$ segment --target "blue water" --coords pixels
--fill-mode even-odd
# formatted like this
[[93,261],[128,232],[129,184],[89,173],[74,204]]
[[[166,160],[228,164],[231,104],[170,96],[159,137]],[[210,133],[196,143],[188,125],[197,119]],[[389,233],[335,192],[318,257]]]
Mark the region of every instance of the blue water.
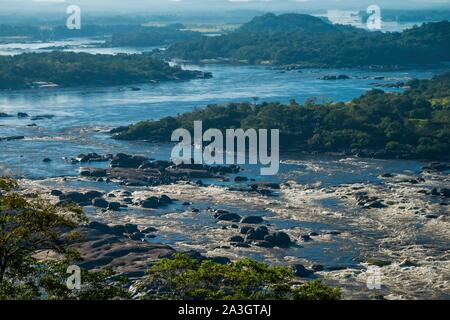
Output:
[[[124,152],[141,154],[163,159],[169,159],[171,146],[157,146],[139,142],[126,142],[113,140],[102,131],[118,126],[126,125],[147,119],[158,119],[165,116],[172,116],[211,104],[231,102],[252,101],[252,97],[257,97],[262,101],[274,101],[287,102],[292,99],[302,102],[309,97],[318,97],[319,101],[349,101],[374,87],[373,83],[389,83],[416,78],[428,78],[442,70],[425,71],[415,70],[396,72],[372,72],[356,70],[334,70],[312,69],[297,71],[281,72],[270,67],[256,66],[229,66],[217,65],[195,66],[190,65],[183,67],[211,72],[214,78],[180,82],[169,82],[157,84],[140,84],[141,91],[132,91],[129,86],[93,88],[59,89],[47,89],[5,92],[0,92],[0,112],[14,115],[18,112],[25,112],[32,116],[47,114],[55,115],[53,119],[34,121],[28,119],[0,118],[0,137],[21,135],[26,136],[25,140],[0,142],[0,172],[17,176],[25,176],[35,178],[77,174],[77,167],[67,163],[61,158],[75,156],[80,153],[95,152],[102,154]],[[317,80],[321,76],[331,74],[346,74],[352,76],[351,80],[331,81]],[[419,168],[420,164],[402,161],[400,167],[413,170]],[[281,171],[291,171],[295,175],[299,165],[284,165]],[[360,179],[367,174],[354,168],[356,175],[353,179]],[[300,181],[311,182],[312,178],[305,177],[301,172],[297,175]],[[48,157],[54,161],[49,164],[42,163],[42,159]],[[376,162],[368,165],[368,171],[377,166]],[[386,80],[373,80],[379,76],[385,76]],[[336,172],[332,172],[333,181],[337,181]],[[34,122],[37,127],[27,127]],[[336,163],[341,168],[346,164]],[[392,166],[398,166],[396,162],[392,162]],[[344,181],[347,175],[341,174]]]

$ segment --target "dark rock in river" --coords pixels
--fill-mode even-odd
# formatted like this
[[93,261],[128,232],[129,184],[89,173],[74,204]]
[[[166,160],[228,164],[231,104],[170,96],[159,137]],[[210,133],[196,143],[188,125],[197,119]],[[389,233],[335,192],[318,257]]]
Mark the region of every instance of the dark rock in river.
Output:
[[387,206],[380,201],[375,201],[373,202],[368,202],[363,205],[363,209],[367,209],[376,208],[380,209],[382,208],[386,208]]
[[246,177],[239,176],[235,177],[234,181],[237,182],[244,182],[248,181],[248,178]]
[[52,190],[50,194],[53,196],[58,196],[58,197],[64,194],[63,193],[63,192],[59,190]]
[[254,230],[254,228],[253,227],[245,226],[241,228],[240,231],[241,234],[246,235],[250,230]]
[[106,169],[98,168],[87,168],[83,167],[79,169],[80,175],[86,177],[93,177],[97,178],[106,177],[107,175],[107,171]]
[[0,112],[0,118],[12,117],[12,116],[6,113]]
[[33,117],[29,120],[34,121],[43,120],[50,119],[54,118],[54,115],[38,115]]
[[163,206],[166,205],[170,204],[174,201],[171,198],[166,195],[162,195],[161,197],[160,195],[159,201],[159,205]]
[[122,153],[120,153],[113,157],[113,158],[111,162],[111,167],[114,168],[138,168],[145,162],[149,160],[148,158],[140,156],[135,156],[129,155]]
[[92,190],[91,191],[87,191],[85,194],[85,196],[92,200],[93,199],[98,198],[103,196],[103,193],[98,191]]
[[19,112],[17,114],[18,119],[19,118],[28,118],[29,116],[27,113]]
[[448,188],[441,188],[440,191],[440,195],[443,197],[449,198],[450,196],[450,189]]
[[298,277],[305,278],[307,278],[313,275],[313,271],[306,269],[303,265],[299,264],[297,264],[293,266],[294,271],[294,275]]
[[141,203],[141,205],[143,208],[150,209],[155,209],[159,207],[159,199],[156,197],[149,197]]
[[113,211],[120,211],[121,204],[118,202],[110,202],[107,209]]
[[6,137],[0,137],[0,141],[8,141],[17,140],[21,140],[25,139],[25,136],[10,136]]
[[319,264],[313,264],[311,267],[312,271],[317,272],[323,271],[325,269],[323,265]]
[[226,213],[219,215],[217,218],[217,220],[225,221],[229,221],[238,222],[241,218],[242,217],[238,215],[233,213]]
[[84,194],[79,192],[69,192],[65,194],[59,196],[60,200],[65,201],[72,202],[81,205],[90,205],[91,199]]
[[347,80],[351,78],[347,75],[326,75],[321,77],[320,76],[319,80],[326,80],[330,81],[339,80]]
[[87,154],[79,154],[75,159],[75,161],[83,163],[88,162],[101,162],[108,161],[112,159],[113,155],[110,154],[103,156],[96,153],[89,153]]
[[276,245],[272,242],[263,240],[264,241],[257,241],[253,244],[255,244],[255,246],[266,248],[272,248]]
[[426,166],[422,168],[422,169],[426,171],[430,171],[441,172],[450,170],[450,165],[445,164],[437,162],[433,162]]
[[75,239],[69,241],[69,248],[79,251],[83,259],[79,266],[90,270],[108,267],[114,268],[119,273],[131,277],[139,277],[143,276],[150,265],[163,258],[170,257],[176,251],[169,246],[160,244],[131,240],[128,236],[124,236],[123,233],[130,233],[126,227],[120,226],[122,233],[112,233],[111,231],[114,227],[111,228],[106,225],[96,222],[92,222],[89,226],[75,229],[80,236]]
[[107,202],[109,201],[107,201],[102,198],[97,198],[92,201],[93,206],[100,208],[108,208],[109,203]]
[[230,238],[230,242],[235,243],[240,243],[244,242],[244,238],[240,236],[234,236]]
[[258,224],[264,222],[264,219],[262,217],[256,216],[249,216],[241,219],[240,223],[247,224]]
[[246,240],[264,240],[265,236],[269,234],[267,227],[262,226],[253,230],[249,230],[247,233]]
[[275,238],[274,244],[279,247],[288,247],[291,245],[291,241],[290,236],[283,232],[275,232],[273,235]]

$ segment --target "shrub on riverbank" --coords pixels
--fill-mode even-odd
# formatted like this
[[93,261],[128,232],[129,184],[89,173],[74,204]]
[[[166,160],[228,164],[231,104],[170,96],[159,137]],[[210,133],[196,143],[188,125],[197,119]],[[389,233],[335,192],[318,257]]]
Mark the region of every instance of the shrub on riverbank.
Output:
[[313,300],[339,300],[341,296],[341,289],[328,287],[318,280],[295,286],[292,268],[278,266],[272,267],[266,264],[247,259],[227,264],[222,264],[209,260],[205,260],[201,262],[182,254],[177,254],[171,259],[163,259],[158,262],[149,270],[147,280],[141,285],[140,289],[145,291],[144,298],[150,299],[213,300]]
[[[104,270],[96,272],[81,270],[82,285],[80,290],[70,290],[65,283],[71,274],[67,274],[67,267],[79,259],[77,252],[64,247],[63,235],[72,230],[87,220],[81,209],[72,205],[60,206],[52,205],[37,196],[25,197],[17,192],[19,185],[14,180],[0,177],[0,300],[49,300],[86,300],[128,298],[128,291],[123,288],[124,279],[116,276],[112,270]],[[57,260],[44,261],[36,258],[35,253],[40,250],[48,250],[58,254],[61,258]]]

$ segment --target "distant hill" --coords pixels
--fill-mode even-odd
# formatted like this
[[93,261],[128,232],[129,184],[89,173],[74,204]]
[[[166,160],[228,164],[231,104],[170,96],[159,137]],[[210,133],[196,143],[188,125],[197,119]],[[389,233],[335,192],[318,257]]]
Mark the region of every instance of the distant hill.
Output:
[[254,64],[289,65],[295,64],[301,67],[350,67],[385,66],[391,67],[438,64],[450,61],[450,21],[445,21],[425,24],[399,33],[372,32],[350,26],[332,25],[316,17],[298,14],[288,14],[276,16],[272,14],[267,14],[256,18],[244,25],[235,32],[217,37],[201,37],[188,41],[177,42],[168,48],[166,55],[170,58],[179,58],[188,60],[199,61],[206,59],[220,59],[224,61]]
[[249,22],[241,26],[236,32],[259,33],[273,33],[297,31],[310,32],[330,32],[337,31],[339,28],[324,20],[310,15],[300,14],[287,14],[277,15],[269,13],[262,16],[256,17]]
[[106,44],[112,46],[157,46],[166,45],[178,41],[199,38],[202,34],[198,32],[188,31],[184,30],[185,27],[181,24],[174,24],[164,27],[144,27],[139,30],[126,33],[120,32],[112,34],[111,40]]

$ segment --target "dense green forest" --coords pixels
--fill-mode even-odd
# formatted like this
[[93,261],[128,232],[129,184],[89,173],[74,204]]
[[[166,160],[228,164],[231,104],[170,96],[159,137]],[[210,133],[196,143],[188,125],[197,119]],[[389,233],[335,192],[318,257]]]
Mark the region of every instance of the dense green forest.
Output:
[[158,141],[169,142],[174,129],[181,128],[192,130],[194,120],[203,120],[203,129],[216,128],[223,130],[227,128],[249,128],[280,129],[280,151],[333,152],[343,152],[362,156],[387,158],[392,157],[437,159],[448,158],[450,154],[450,72],[429,80],[414,80],[408,84],[411,88],[403,93],[386,93],[380,90],[372,90],[348,103],[336,103],[320,104],[313,98],[300,105],[294,101],[287,105],[279,103],[233,103],[225,105],[214,105],[175,117],[167,117],[157,121],[144,121],[131,126],[115,136],[119,139]]
[[268,63],[276,65],[295,64],[306,67],[342,67],[381,66],[395,66],[419,64],[434,64],[450,61],[450,22],[429,23],[398,33],[371,32],[348,26],[332,25],[321,19],[306,15],[288,14],[276,16],[272,14],[267,14],[261,17],[257,17],[234,32],[218,37],[205,37],[176,43],[168,48],[167,56],[197,61],[204,59],[228,59],[234,62],[241,62],[253,64]]
[[66,38],[85,37],[95,37],[123,33],[136,32],[145,28],[137,24],[111,25],[101,25],[89,24],[83,25],[81,29],[70,30],[64,25],[59,25],[47,27],[48,26],[43,26],[23,24],[2,24],[0,27],[0,37],[26,37],[32,40],[46,41],[55,40]]
[[113,34],[110,41],[107,42],[107,45],[114,46],[155,46],[166,45],[178,41],[194,39],[201,37],[201,33],[197,32],[183,30],[184,26],[181,24],[175,24],[164,27],[144,27],[136,31],[123,33],[123,32]]
[[93,55],[85,53],[60,52],[32,53],[13,56],[0,56],[0,89],[20,89],[33,87],[38,82],[54,83],[62,87],[92,85],[115,85],[139,83],[154,81],[179,80],[186,80],[201,77],[207,77],[211,75],[196,71],[187,71],[177,67],[172,67],[168,64],[145,54],[128,55],[124,54],[114,55]]

